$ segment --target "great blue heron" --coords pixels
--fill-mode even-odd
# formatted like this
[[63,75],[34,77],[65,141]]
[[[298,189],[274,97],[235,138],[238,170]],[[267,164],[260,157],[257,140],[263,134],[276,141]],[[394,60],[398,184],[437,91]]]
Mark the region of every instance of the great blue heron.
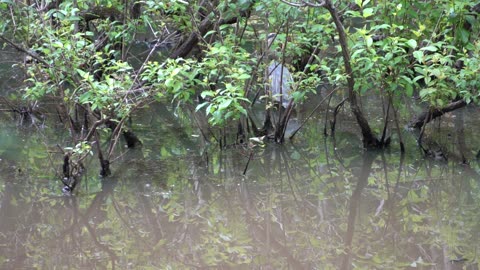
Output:
[[[268,67],[268,72],[269,90],[274,100],[281,104],[285,109],[289,104],[292,97],[291,94],[291,85],[293,82],[293,78],[287,67],[285,67],[282,63],[272,60]],[[267,50],[269,50],[276,37],[276,33],[270,33],[267,38]]]

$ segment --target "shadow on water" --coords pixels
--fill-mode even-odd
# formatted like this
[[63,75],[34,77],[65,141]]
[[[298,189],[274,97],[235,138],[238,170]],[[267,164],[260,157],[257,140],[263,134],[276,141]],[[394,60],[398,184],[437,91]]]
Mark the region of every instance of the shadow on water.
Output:
[[368,180],[376,154],[372,152],[366,152],[363,157],[363,162],[356,186],[351,196],[349,203],[347,223],[347,230],[344,237],[345,253],[342,264],[341,269],[347,270],[352,268],[352,257],[354,254],[352,245],[353,241],[355,226],[355,221],[357,217],[358,213],[358,208],[361,203],[361,197],[363,189],[368,185]]

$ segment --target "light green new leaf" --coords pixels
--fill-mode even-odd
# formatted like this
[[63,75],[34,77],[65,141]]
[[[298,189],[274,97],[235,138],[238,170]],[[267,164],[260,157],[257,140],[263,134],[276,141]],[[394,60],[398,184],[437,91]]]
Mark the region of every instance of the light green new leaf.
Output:
[[424,56],[423,51],[416,51],[412,53],[414,54],[413,55],[417,62],[422,63],[423,63],[423,58]]
[[435,52],[439,49],[436,47],[431,45],[431,46],[424,47],[419,50],[426,51],[424,50],[432,52]]
[[411,39],[407,41],[406,44],[413,49],[415,49],[417,46],[417,44],[416,40]]
[[362,13],[363,18],[367,18],[373,15],[374,13],[374,12],[373,8],[367,8],[363,10],[363,15]]

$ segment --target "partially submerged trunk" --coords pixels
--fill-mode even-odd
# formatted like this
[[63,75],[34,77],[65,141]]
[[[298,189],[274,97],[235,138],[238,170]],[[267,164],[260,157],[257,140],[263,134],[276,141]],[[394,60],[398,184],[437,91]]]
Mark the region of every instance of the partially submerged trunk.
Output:
[[383,147],[382,143],[378,140],[371,129],[367,120],[363,114],[358,104],[357,97],[354,89],[355,81],[353,72],[350,61],[350,57],[349,50],[347,44],[347,39],[345,31],[343,25],[337,12],[331,1],[327,0],[324,6],[330,13],[336,26],[337,31],[339,36],[339,42],[341,46],[342,50],[342,54],[347,75],[348,89],[348,98],[350,105],[351,110],[354,115],[362,133],[363,143],[365,148],[376,148]]
[[[133,148],[141,146],[142,144],[140,140],[131,130],[122,128],[121,132],[125,140],[126,144],[128,148]],[[105,123],[108,128],[113,132],[117,129],[117,122],[110,120]]]

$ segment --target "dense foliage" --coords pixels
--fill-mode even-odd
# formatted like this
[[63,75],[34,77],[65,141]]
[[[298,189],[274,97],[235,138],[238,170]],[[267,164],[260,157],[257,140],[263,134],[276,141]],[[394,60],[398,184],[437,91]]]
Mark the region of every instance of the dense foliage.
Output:
[[[304,101],[317,95],[336,101],[344,100],[359,127],[365,147],[387,147],[391,135],[393,142],[402,141],[400,124],[412,115],[402,112],[402,105],[418,100],[427,112],[412,125],[422,128],[434,117],[467,104],[480,102],[478,89],[480,77],[479,3],[475,1],[338,0],[284,1],[279,0],[193,1],[119,1],[115,0],[33,1],[0,0],[0,43],[23,53],[24,59],[14,65],[26,73],[17,76],[25,83],[21,91],[8,93],[8,105],[25,123],[48,119],[52,129],[37,133],[32,140],[24,139],[24,129],[15,130],[14,136],[0,132],[1,143],[15,145],[1,148],[0,171],[7,176],[0,186],[0,256],[4,267],[32,267],[115,268],[226,268],[231,267],[335,269],[342,265],[351,267],[405,269],[464,263],[465,267],[478,267],[479,175],[478,163],[467,164],[466,158],[479,150],[473,145],[449,144],[449,164],[437,150],[421,149],[442,161],[418,158],[411,150],[406,156],[379,152],[343,153],[342,149],[357,150],[357,134],[343,134],[319,144],[320,126],[301,129],[310,136],[302,146],[293,145],[283,148],[263,144],[264,137],[279,143],[284,142],[285,128],[294,108],[300,110]],[[269,92],[268,66],[274,61],[287,67],[295,79],[290,84],[293,101],[284,109]],[[142,110],[161,117],[141,121],[144,129],[154,133],[139,140],[131,130],[132,114]],[[462,141],[477,134],[477,129],[465,134],[462,112],[451,123],[453,131],[444,141]],[[385,102],[376,109],[375,118],[364,113],[360,100],[376,94]],[[212,142],[222,146],[241,145],[230,152],[211,151],[192,154],[197,144],[207,145]],[[62,179],[65,193],[70,194],[82,178],[80,196],[58,196],[58,183],[44,178],[53,174]],[[110,174],[110,161],[118,168],[111,178],[100,179],[85,167],[100,168],[102,177]],[[143,151],[125,151],[118,143],[122,134],[129,149],[145,144]],[[331,105],[337,114],[340,105],[323,104],[327,116]],[[14,153],[28,156],[22,162],[14,160]],[[98,155],[99,166],[90,163],[93,154]],[[276,33],[273,43],[268,45],[269,33]],[[173,113],[162,107],[164,102],[171,105]],[[409,141],[409,149],[416,148],[417,141]],[[255,158],[250,167],[244,160]],[[183,130],[181,122],[189,122]]]
[[[251,0],[225,1],[148,1],[140,2],[118,1],[58,1],[38,5],[27,1],[4,1],[0,3],[2,40],[5,46],[12,46],[25,53],[26,87],[22,95],[28,102],[52,97],[59,106],[59,116],[72,133],[72,144],[65,147],[65,156],[74,157],[75,164],[66,164],[65,175],[69,179],[72,170],[81,171],[81,162],[95,143],[105,175],[119,135],[123,133],[129,147],[141,143],[125,126],[132,112],[156,100],[168,100],[179,106],[192,104],[200,116],[204,112],[211,126],[238,127],[237,139],[266,135],[278,142],[284,142],[285,129],[294,106],[288,106],[285,111],[274,105],[275,97],[269,97],[269,77],[264,70],[272,60],[288,67],[295,79],[291,84],[293,104],[298,107],[305,98],[316,93],[321,86],[328,85],[338,89],[336,95],[346,95],[353,113],[361,130],[365,147],[387,147],[390,141],[387,137],[396,130],[401,144],[397,111],[404,98],[418,97],[429,107],[427,117],[419,120],[416,126],[421,126],[437,115],[449,110],[451,103],[461,101],[460,106],[480,102],[478,96],[480,43],[477,39],[479,31],[478,14],[480,7],[475,1],[437,1],[433,3],[421,1],[255,1]],[[372,94],[385,97],[383,126],[372,126],[359,104],[360,97]],[[252,122],[251,108],[260,100],[265,101],[266,117],[263,128]],[[104,127],[111,136],[110,145],[102,150],[99,133]],[[225,130],[209,130],[221,145]],[[142,57],[132,53],[132,49],[144,46],[146,50]],[[267,45],[268,33],[276,33],[274,41]],[[393,118],[396,124],[395,128],[390,127]]]

